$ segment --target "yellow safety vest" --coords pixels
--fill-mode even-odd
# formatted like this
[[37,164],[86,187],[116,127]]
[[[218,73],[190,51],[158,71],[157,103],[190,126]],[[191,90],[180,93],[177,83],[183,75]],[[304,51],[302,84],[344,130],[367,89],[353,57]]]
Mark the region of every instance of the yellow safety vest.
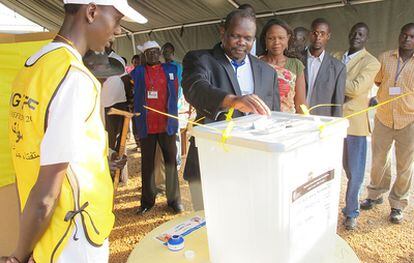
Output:
[[90,116],[85,120],[82,134],[83,138],[82,160],[76,163],[76,175],[70,163],[67,169],[58,202],[48,228],[36,245],[33,254],[35,261],[39,263],[48,262],[56,262],[72,233],[75,226],[74,215],[80,215],[87,239],[93,246],[100,246],[109,235],[114,225],[113,204],[113,186],[110,176],[107,160],[107,144],[106,135],[100,115],[100,83],[69,49],[62,46],[48,52],[39,58],[31,65],[26,64],[17,76],[13,84],[10,102],[9,135],[19,194],[22,210],[25,205],[29,194],[37,179],[40,168],[40,145],[47,127],[48,109],[53,98],[69,70],[80,70],[89,76],[93,82],[95,86],[85,87],[85,96],[92,96],[96,106],[91,110]]

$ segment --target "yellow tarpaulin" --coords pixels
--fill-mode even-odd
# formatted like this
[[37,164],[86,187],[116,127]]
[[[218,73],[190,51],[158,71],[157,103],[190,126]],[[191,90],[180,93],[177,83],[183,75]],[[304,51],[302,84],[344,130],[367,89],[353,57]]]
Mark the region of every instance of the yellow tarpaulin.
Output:
[[8,117],[10,93],[11,89],[11,84],[19,70],[23,67],[25,62],[29,56],[33,54],[53,38],[53,33],[35,33],[37,34],[13,35],[0,34],[0,187],[13,183],[15,179],[15,177],[10,152],[8,137]]

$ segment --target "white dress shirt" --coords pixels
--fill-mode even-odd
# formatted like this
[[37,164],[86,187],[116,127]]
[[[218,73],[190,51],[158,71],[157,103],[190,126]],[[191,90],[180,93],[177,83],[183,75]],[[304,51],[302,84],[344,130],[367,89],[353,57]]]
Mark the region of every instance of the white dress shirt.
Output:
[[348,51],[343,55],[342,60],[342,61],[345,65],[349,63],[350,60],[351,62],[351,59],[358,55],[362,50],[359,51],[354,53],[350,55],[348,55],[349,51]]
[[308,82],[307,101],[308,105],[310,103],[310,99],[314,88],[315,81],[322,63],[325,54],[325,50],[321,53],[319,57],[314,57],[310,52],[308,48],[307,64]]
[[245,57],[244,64],[236,68],[232,63],[232,59],[226,55],[226,56],[233,68],[235,72],[241,91],[242,95],[254,94],[254,86],[253,75],[249,57],[247,56]]
[[257,56],[256,53],[256,47],[257,43],[256,39],[255,39],[252,45],[252,47],[250,53],[251,55],[256,56]]
[[120,76],[112,76],[108,78],[107,78],[105,82],[103,83],[101,95],[101,105],[105,108],[109,107],[117,103],[125,102],[127,101],[125,91],[124,84]]

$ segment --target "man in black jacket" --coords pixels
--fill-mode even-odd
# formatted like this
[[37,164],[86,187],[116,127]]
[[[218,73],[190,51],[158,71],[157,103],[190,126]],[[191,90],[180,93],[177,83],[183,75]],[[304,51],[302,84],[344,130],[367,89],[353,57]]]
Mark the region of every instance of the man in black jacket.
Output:
[[306,52],[305,75],[307,95],[307,102],[309,107],[312,107],[323,104],[331,104],[333,105],[319,107],[314,109],[310,114],[317,115],[337,117],[342,117],[342,106],[344,102],[345,95],[344,95],[346,79],[346,68],[344,64],[330,55],[325,50],[331,36],[331,28],[329,22],[322,18],[318,18],[313,21],[311,26],[310,45]]
[[[236,10],[227,15],[221,38],[222,42],[210,50],[189,51],[183,61],[183,76],[182,87],[186,99],[197,111],[197,119],[204,117],[204,124],[225,119],[224,115],[232,106],[235,110],[233,117],[238,117],[248,113],[254,113],[264,115],[269,115],[271,110],[278,111],[280,107],[279,94],[277,84],[277,76],[275,70],[249,53],[255,40],[256,24],[254,14],[245,10]],[[191,143],[184,172],[184,178],[189,181],[194,210],[203,210],[198,154],[194,138],[190,138]]]

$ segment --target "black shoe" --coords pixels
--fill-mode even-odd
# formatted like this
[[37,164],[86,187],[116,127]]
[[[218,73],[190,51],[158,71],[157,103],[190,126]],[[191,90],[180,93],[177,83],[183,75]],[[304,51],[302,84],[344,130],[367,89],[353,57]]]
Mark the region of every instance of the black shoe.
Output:
[[364,200],[360,203],[360,208],[363,210],[368,210],[372,209],[375,205],[384,203],[383,202],[383,198],[381,196],[380,198],[373,200],[368,198]]
[[394,224],[400,224],[403,220],[403,211],[401,209],[391,208],[391,211],[389,217],[389,221]]
[[357,221],[356,218],[346,217],[346,219],[344,221],[344,225],[346,230],[353,230],[355,229],[357,225]]
[[173,209],[175,214],[179,214],[183,212],[184,212],[184,207],[181,203],[177,203],[179,204],[167,205]]
[[145,207],[141,206],[137,211],[136,214],[139,215],[143,215],[148,212],[153,208],[151,207]]

